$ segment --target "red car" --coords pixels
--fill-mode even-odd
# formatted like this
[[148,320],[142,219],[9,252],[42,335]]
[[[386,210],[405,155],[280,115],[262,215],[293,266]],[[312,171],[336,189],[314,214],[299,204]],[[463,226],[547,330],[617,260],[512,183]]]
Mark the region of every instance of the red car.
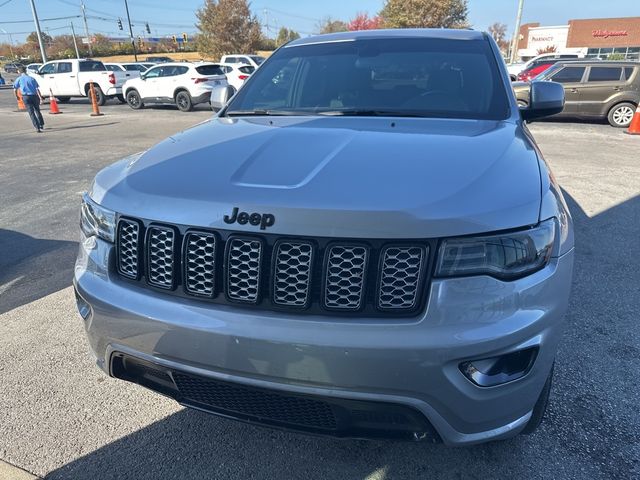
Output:
[[545,62],[543,63],[536,63],[527,69],[520,72],[517,76],[517,81],[529,81],[550,67],[557,62]]

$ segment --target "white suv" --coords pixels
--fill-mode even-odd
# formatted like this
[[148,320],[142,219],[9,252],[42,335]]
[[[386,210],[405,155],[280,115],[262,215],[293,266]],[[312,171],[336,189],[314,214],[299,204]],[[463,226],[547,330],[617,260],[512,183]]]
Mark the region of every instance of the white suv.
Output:
[[220,63],[233,64],[239,64],[250,65],[257,68],[264,62],[265,58],[257,55],[245,55],[231,54],[222,56]]
[[134,109],[139,109],[146,104],[155,103],[169,103],[174,104],[182,111],[191,111],[194,105],[209,102],[211,91],[214,86],[226,86],[227,82],[225,74],[218,64],[210,63],[165,63],[153,67],[141,74],[139,78],[128,80],[123,87],[123,93],[129,106]]

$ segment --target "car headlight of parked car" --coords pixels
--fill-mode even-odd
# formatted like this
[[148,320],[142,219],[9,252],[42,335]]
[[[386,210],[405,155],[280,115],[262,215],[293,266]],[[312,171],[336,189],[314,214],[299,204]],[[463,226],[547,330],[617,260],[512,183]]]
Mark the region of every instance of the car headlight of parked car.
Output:
[[87,237],[91,237],[96,236],[109,242],[114,242],[115,236],[116,213],[99,205],[92,200],[86,192],[82,197],[82,201],[80,225],[82,230]]
[[523,277],[543,268],[549,261],[553,252],[556,235],[556,220],[552,218],[542,222],[533,228],[488,236],[480,236],[445,239],[440,246],[436,271],[436,275],[440,277],[450,277],[474,275],[488,275],[503,280],[512,280]]

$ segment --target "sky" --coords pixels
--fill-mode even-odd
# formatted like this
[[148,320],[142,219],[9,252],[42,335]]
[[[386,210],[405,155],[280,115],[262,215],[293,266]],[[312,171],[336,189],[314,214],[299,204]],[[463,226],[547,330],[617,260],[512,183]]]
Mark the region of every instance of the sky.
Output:
[[[328,15],[335,19],[347,20],[364,11],[374,16],[381,8],[385,0],[252,0],[251,6],[271,38],[275,37],[277,30],[283,26],[294,29],[304,36],[317,32],[317,24]],[[538,21],[543,25],[563,25],[570,19],[640,16],[640,0],[525,0],[522,23]],[[144,24],[148,21],[153,36],[165,36],[176,34],[196,32],[194,11],[202,5],[204,0],[128,0],[135,36],[144,36]],[[47,19],[80,15],[80,0],[34,0],[43,30],[53,35],[71,32],[69,23],[73,22],[77,33],[83,31],[82,18],[71,18],[56,20]],[[0,42],[8,41],[10,32],[14,43],[22,42],[28,33],[34,30],[29,0],[0,0]],[[506,23],[511,33],[515,20],[518,0],[468,0],[469,19],[474,29],[484,30],[494,22]],[[126,36],[117,27],[117,17],[122,18],[126,28],[124,0],[84,0],[90,32],[116,36]]]

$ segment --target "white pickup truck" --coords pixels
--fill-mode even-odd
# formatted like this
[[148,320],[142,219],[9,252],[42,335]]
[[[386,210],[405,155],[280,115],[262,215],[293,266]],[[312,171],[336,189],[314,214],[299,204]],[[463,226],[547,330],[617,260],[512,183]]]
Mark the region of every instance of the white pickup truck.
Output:
[[90,84],[93,84],[98,105],[103,105],[108,99],[116,97],[120,102],[125,103],[122,93],[122,86],[126,80],[125,72],[116,72],[108,71],[102,62],[88,59],[69,59],[51,61],[41,65],[36,74],[32,72],[28,74],[36,79],[43,95],[51,93],[61,102],[66,102],[72,97],[89,97]]

